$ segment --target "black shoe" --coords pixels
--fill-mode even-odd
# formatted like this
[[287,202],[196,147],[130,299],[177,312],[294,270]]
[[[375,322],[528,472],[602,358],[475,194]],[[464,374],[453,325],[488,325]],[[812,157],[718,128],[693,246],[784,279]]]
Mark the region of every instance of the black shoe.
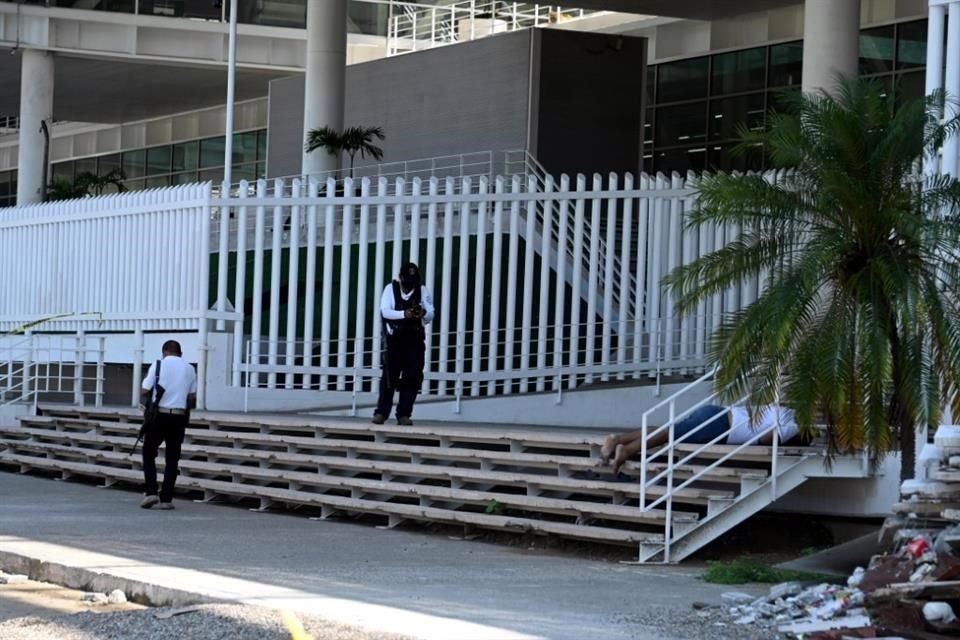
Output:
[[372,418],[371,421],[373,424],[380,425],[384,424],[386,422],[386,418],[383,414],[375,413]]
[[413,426],[413,422],[410,416],[404,416],[402,417],[397,417],[397,424],[401,426]]

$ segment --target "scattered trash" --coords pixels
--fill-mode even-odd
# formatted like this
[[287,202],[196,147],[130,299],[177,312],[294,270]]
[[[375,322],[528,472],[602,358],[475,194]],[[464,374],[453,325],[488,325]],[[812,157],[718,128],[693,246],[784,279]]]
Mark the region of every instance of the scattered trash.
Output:
[[740,592],[726,592],[721,595],[721,602],[726,605],[733,606],[747,604],[754,602],[756,596]]
[[0,584],[16,584],[25,582],[28,580],[28,576],[19,574],[7,574],[0,571]]
[[123,604],[127,602],[126,594],[120,589],[116,589],[111,592],[108,597],[108,602],[111,604]]
[[154,613],[154,617],[157,619],[162,620],[168,619],[176,616],[199,611],[199,607],[179,607],[181,608],[165,609]]

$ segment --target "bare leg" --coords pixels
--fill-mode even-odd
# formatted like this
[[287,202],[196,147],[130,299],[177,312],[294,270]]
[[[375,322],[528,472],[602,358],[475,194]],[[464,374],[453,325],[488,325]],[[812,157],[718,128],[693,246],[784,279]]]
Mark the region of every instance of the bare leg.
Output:
[[[642,448],[642,435],[630,441],[617,446],[615,450],[615,455],[613,463],[613,470],[614,474],[618,473],[626,461],[640,452]],[[668,431],[663,431],[647,439],[648,452],[652,447],[657,447],[663,444],[667,441],[668,435]],[[639,434],[642,432],[634,432],[633,433]]]
[[618,435],[614,434],[609,435],[601,449],[601,458],[600,465],[603,466],[607,465],[619,445],[624,445],[634,441],[638,441],[642,436],[643,431],[637,430]]

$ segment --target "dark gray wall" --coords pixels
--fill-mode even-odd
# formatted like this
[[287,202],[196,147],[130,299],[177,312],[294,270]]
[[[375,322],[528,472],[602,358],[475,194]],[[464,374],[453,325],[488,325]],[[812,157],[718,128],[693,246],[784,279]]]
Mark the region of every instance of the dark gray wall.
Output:
[[[639,165],[645,40],[558,30],[527,30],[351,66],[347,70],[345,125],[382,126],[386,133],[384,162],[488,151],[531,148],[550,171],[636,171]],[[299,173],[304,135],[302,126],[303,76],[271,81],[267,170],[270,177]]]
[[541,29],[536,31],[535,64],[537,68],[532,150],[541,163],[553,174],[625,172],[639,173],[641,167],[642,124],[646,45],[644,39],[598,34]]

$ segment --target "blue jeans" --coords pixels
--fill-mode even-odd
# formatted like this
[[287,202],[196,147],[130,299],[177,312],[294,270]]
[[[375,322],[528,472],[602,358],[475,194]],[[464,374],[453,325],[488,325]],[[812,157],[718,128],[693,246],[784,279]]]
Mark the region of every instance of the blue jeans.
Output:
[[[694,410],[685,417],[675,423],[674,428],[674,436],[676,440],[700,427],[696,432],[683,439],[684,443],[703,444],[710,443],[730,430],[729,411],[727,407],[716,405],[704,405]],[[725,438],[718,444],[725,444]]]

